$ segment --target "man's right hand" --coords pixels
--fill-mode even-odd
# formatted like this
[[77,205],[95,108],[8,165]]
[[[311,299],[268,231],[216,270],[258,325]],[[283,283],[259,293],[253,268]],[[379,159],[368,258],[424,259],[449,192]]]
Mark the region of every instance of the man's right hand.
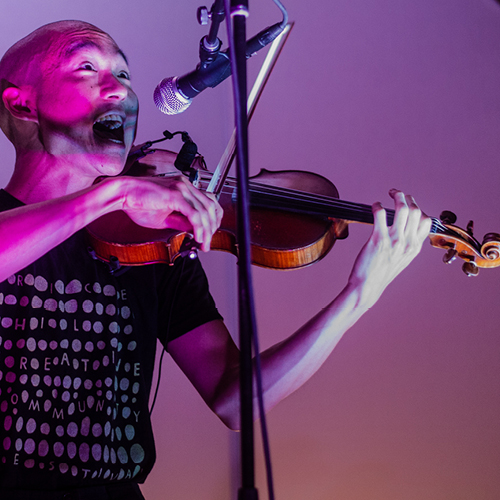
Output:
[[121,195],[121,207],[134,222],[142,226],[158,229],[170,228],[179,230],[192,232],[195,240],[200,244],[203,251],[209,251],[211,239],[221,222],[223,211],[216,199],[210,194],[206,194],[195,188],[182,174],[174,177],[126,177],[115,178],[110,182],[118,182]]

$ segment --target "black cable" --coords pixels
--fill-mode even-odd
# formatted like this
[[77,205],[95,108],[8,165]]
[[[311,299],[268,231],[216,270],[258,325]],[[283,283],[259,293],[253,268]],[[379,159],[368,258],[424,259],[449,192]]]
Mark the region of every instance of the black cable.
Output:
[[177,296],[177,292],[184,272],[185,263],[185,259],[182,257],[182,265],[172,298],[172,300],[166,327],[165,340],[165,344],[161,343],[163,347],[159,362],[158,373],[157,381],[154,395],[149,412],[150,417],[151,417],[156,401],[158,395],[162,369],[163,359],[164,355],[166,351],[166,346],[168,342],[169,333],[172,315],[174,308],[175,300]]

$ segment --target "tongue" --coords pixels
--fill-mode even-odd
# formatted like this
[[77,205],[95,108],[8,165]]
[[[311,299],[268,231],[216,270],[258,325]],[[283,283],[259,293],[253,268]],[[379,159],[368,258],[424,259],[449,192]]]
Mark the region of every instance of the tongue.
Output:
[[[123,143],[123,127],[119,126],[115,128],[111,128],[103,122],[98,122],[93,125],[94,134],[99,138],[103,140],[111,141],[117,143]],[[111,126],[115,126],[115,122],[112,122]]]

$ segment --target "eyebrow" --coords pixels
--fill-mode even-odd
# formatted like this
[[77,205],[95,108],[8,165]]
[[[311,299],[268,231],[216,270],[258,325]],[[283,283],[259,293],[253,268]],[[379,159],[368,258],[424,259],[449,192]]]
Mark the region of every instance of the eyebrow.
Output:
[[[80,40],[70,44],[65,50],[63,57],[67,58],[71,57],[74,53],[78,51],[89,47],[94,48],[101,49],[100,45],[95,42],[91,40]],[[115,46],[118,54],[122,56],[128,66],[128,60],[126,56],[122,50]]]

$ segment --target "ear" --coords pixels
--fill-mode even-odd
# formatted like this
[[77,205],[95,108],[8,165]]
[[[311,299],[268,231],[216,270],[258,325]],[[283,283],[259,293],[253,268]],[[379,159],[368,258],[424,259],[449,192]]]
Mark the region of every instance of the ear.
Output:
[[30,104],[31,103],[29,90],[16,87],[7,87],[2,94],[2,99],[6,109],[8,110],[13,117],[25,121],[29,121],[38,123],[38,119],[36,109]]

